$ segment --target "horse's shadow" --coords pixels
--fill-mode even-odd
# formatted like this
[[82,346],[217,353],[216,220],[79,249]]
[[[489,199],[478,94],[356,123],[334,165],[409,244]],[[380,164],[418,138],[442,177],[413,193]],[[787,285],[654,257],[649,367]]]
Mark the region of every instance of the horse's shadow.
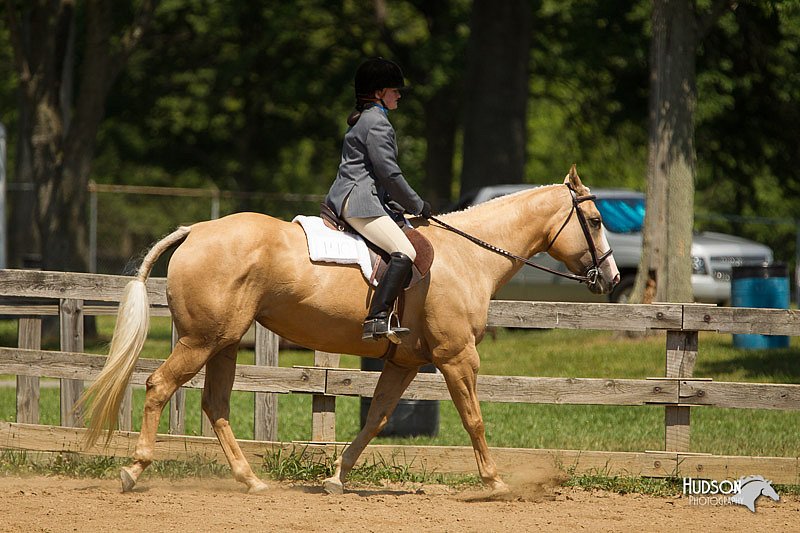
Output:
[[[380,488],[371,489],[369,488],[361,488],[353,489],[349,488],[345,490],[345,494],[354,494],[361,497],[382,496],[399,496],[416,494],[418,491],[410,490],[403,490]],[[291,487],[294,490],[309,494],[318,494],[327,495],[327,494],[322,486],[301,485]]]
[[734,356],[728,359],[716,361],[704,361],[702,356],[698,357],[695,369],[695,375],[713,377],[722,374],[735,374],[741,371],[745,371],[745,377],[751,379],[766,378],[773,382],[777,376],[782,383],[800,383],[800,366],[797,362],[800,358],[800,350],[793,348],[782,348],[779,349],[738,350]]

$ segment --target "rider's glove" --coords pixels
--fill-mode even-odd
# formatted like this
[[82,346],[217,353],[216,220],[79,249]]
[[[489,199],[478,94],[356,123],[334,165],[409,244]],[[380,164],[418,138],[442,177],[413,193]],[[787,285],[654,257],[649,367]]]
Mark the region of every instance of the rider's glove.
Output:
[[423,205],[420,214],[423,218],[429,219],[432,215],[432,210],[431,205],[428,201],[423,201]]

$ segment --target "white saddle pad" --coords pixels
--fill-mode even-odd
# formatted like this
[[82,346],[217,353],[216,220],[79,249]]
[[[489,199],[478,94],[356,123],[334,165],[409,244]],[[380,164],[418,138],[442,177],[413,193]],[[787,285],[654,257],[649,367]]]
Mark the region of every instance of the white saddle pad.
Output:
[[307,237],[309,256],[312,261],[316,261],[343,264],[358,264],[366,280],[371,280],[373,268],[371,263],[369,250],[363,239],[359,236],[334,230],[326,226],[320,217],[298,215],[292,221],[300,224],[304,230]]

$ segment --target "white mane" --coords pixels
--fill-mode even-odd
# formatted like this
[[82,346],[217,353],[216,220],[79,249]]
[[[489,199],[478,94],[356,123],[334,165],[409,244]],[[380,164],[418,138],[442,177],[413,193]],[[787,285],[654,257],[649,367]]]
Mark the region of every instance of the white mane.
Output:
[[529,187],[509,194],[501,195],[479,204],[474,204],[460,210],[447,213],[442,216],[445,216],[464,213],[476,208],[490,208],[499,204],[507,202],[524,193],[526,194],[532,191],[556,186],[560,184],[547,184],[545,185],[532,185]]

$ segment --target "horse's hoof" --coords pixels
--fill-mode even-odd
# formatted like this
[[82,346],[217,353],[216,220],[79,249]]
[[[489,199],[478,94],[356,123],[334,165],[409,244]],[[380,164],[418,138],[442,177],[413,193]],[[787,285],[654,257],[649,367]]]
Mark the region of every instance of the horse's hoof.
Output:
[[131,491],[135,487],[136,481],[132,475],[128,471],[127,467],[123,467],[120,471],[120,476],[122,488],[123,493]]
[[332,477],[324,480],[323,483],[323,488],[327,494],[339,495],[343,494],[343,484],[338,478]]
[[259,480],[258,482],[253,484],[248,487],[248,494],[254,494],[262,492],[269,488],[267,484]]
[[505,483],[501,481],[494,484],[491,490],[490,495],[491,498],[501,497],[509,495],[511,492],[510,488]]

